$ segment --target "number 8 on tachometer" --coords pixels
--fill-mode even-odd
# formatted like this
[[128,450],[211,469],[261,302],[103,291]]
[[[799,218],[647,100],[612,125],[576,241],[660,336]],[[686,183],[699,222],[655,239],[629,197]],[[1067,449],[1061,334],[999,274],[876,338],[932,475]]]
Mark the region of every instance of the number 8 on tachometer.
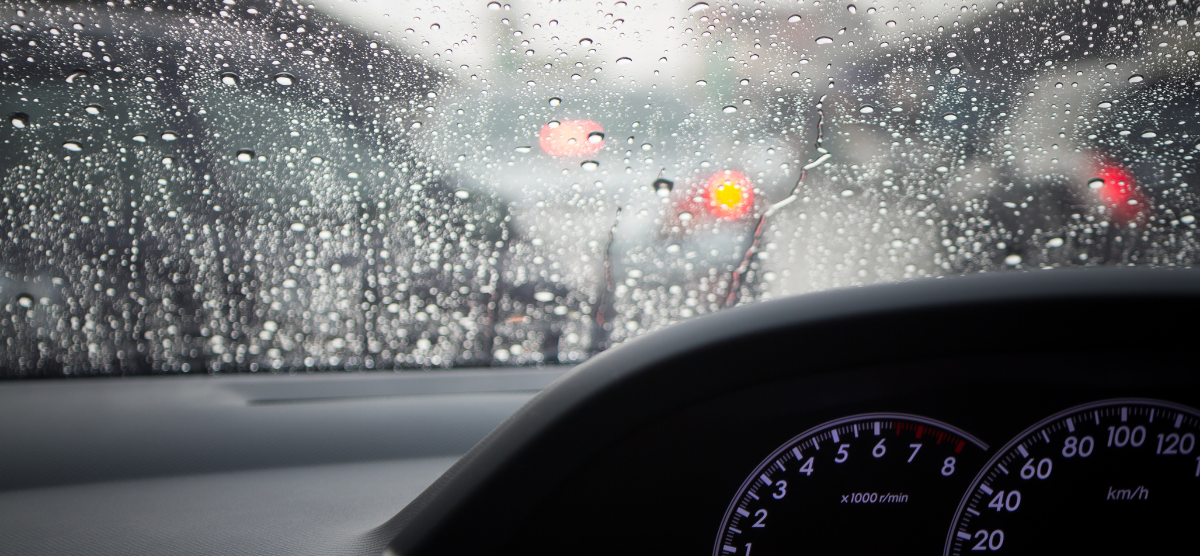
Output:
[[935,420],[907,414],[875,413],[856,415],[824,423],[789,440],[760,463],[742,485],[725,514],[713,550],[714,556],[793,554],[889,555],[894,556],[935,554],[943,548],[945,524],[953,515],[953,508],[986,456],[987,446],[964,431]]

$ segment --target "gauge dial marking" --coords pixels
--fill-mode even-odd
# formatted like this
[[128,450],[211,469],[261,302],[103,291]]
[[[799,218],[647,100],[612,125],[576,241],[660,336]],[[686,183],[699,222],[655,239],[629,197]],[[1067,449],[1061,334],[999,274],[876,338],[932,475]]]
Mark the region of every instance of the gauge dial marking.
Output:
[[962,556],[979,552],[1021,554],[1169,552],[1191,544],[1189,533],[1199,515],[1192,502],[1200,496],[1200,450],[1196,450],[1196,437],[1200,435],[1200,411],[1166,401],[1139,399],[1118,399],[1095,402],[1063,411],[1032,426],[999,450],[976,477],[960,504],[945,541],[943,556]]
[[[790,553],[798,551],[906,555],[927,554],[942,545],[942,525],[928,522],[930,511],[950,518],[954,504],[977,467],[986,457],[987,446],[966,432],[945,423],[914,415],[878,413],[852,416],[821,424],[789,440],[764,459],[743,483],[724,516],[713,550],[714,556],[725,555]],[[864,520],[873,520],[893,535],[863,535],[854,533]]]

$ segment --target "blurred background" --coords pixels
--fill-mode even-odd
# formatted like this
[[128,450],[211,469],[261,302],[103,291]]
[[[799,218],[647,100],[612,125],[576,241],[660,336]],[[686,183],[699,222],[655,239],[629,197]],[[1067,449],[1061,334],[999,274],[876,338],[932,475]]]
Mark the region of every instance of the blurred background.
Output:
[[1042,2],[958,4],[939,2],[413,2],[326,0],[311,3],[217,0],[183,3],[156,1],[100,4],[40,1],[0,5],[0,190],[0,375],[8,378],[176,373],[272,372],[571,364],[654,329],[745,303],[818,290],[968,273],[1098,265],[1194,265],[1195,231],[1200,22],[1185,2]]

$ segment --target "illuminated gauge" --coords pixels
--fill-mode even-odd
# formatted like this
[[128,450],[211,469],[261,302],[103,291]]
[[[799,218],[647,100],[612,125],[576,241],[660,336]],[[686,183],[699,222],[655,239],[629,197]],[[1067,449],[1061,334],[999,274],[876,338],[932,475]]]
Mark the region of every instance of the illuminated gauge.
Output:
[[944,423],[912,415],[876,413],[852,416],[825,423],[798,435],[770,454],[745,480],[725,513],[713,550],[714,556],[792,554],[925,555],[937,552],[943,546],[945,522],[952,518],[955,504],[980,465],[986,460],[986,445],[965,432]]
[[1196,504],[1200,496],[1200,454],[1195,441],[1200,432],[1200,415],[1193,409],[1161,401],[1128,399],[1098,402],[1074,408],[1042,420],[1001,449],[983,469],[962,500],[945,543],[944,555],[997,554],[1102,554],[1191,552],[1196,550],[1195,527],[1200,514]]

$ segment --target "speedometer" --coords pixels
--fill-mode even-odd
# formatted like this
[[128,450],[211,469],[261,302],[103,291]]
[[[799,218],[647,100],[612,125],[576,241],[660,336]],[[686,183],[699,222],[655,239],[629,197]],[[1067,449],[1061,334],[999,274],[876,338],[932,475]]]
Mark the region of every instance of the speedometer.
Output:
[[945,556],[976,554],[1101,554],[1195,552],[1196,502],[1200,494],[1200,451],[1196,444],[1200,429],[1200,415],[1194,409],[1161,401],[1137,399],[1118,399],[1087,404],[1056,414],[1031,427],[999,451],[983,469],[962,500],[945,542]]
[[962,492],[986,457],[986,445],[967,433],[942,422],[907,414],[878,413],[857,415],[825,423],[792,438],[766,457],[743,483],[724,515],[713,550],[714,556],[789,554],[911,555],[936,553],[942,546],[944,528]]

